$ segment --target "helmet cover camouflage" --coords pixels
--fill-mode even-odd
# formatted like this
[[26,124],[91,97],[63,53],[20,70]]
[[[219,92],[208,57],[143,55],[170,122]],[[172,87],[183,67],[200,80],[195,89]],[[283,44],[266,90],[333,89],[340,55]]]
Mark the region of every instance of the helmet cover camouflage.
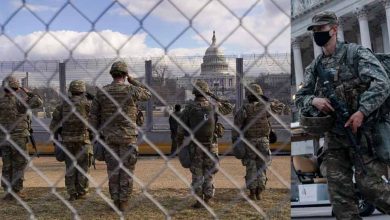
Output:
[[127,75],[128,73],[128,68],[127,64],[123,61],[117,61],[113,63],[111,67],[110,73],[113,77]]
[[260,85],[253,83],[254,84],[250,84],[246,89],[246,95],[247,97],[251,95],[259,96],[263,95],[263,92],[261,87],[260,86]]
[[320,135],[330,130],[334,127],[335,119],[330,115],[322,116],[318,116],[314,117],[301,115],[300,118],[300,125],[304,131],[310,134],[315,135]]
[[[201,95],[205,94],[210,93],[209,87],[206,81],[202,80],[197,80],[194,87],[193,88],[193,94],[201,94]],[[202,91],[199,91],[200,90]]]
[[5,87],[9,87],[15,89],[19,88],[20,86],[19,80],[15,77],[11,75],[7,76],[7,77],[3,79],[2,86]]
[[75,80],[71,82],[69,88],[69,92],[73,93],[76,92],[86,92],[86,86],[84,81],[80,80]]

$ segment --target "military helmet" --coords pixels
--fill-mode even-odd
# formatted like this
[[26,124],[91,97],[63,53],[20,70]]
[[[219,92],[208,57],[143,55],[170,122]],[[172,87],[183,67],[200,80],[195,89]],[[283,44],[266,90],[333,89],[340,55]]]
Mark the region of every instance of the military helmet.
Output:
[[3,87],[7,87],[15,89],[19,88],[20,86],[19,80],[15,77],[11,75],[7,76],[7,77],[3,79],[2,85]]
[[127,64],[123,61],[117,61],[113,63],[110,70],[110,73],[113,77],[127,75],[128,73],[128,68]]
[[80,80],[75,80],[71,82],[69,86],[69,92],[73,93],[78,92],[83,93],[81,92],[86,92],[86,86],[84,81]]
[[[193,88],[193,94],[201,94],[201,95],[205,94],[210,93],[210,90],[208,85],[206,81],[202,80],[197,80],[194,87]],[[200,90],[202,91],[199,91]]]
[[304,131],[310,134],[315,135],[320,135],[332,129],[335,123],[335,118],[330,115],[313,117],[301,115],[300,118],[300,125]]
[[247,97],[251,95],[259,96],[263,95],[263,92],[261,87],[260,86],[260,85],[254,83],[247,86],[250,88],[246,88],[246,95]]

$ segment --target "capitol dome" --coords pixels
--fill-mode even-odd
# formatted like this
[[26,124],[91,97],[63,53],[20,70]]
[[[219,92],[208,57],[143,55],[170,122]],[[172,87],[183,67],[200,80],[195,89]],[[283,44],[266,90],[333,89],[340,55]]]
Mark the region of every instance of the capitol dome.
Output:
[[206,51],[204,56],[203,58],[203,62],[201,65],[201,75],[213,75],[228,74],[228,64],[224,55],[222,51],[222,50],[217,47],[216,42],[215,31],[213,31],[212,43]]

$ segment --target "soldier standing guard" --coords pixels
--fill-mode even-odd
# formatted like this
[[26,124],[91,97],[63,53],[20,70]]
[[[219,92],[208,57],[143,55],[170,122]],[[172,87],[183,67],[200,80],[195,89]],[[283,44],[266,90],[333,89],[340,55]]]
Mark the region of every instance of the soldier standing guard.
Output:
[[[25,195],[22,191],[23,187],[24,173],[27,164],[27,160],[21,152],[28,154],[26,145],[28,140],[29,132],[29,128],[27,110],[41,107],[43,103],[42,99],[37,95],[30,92],[26,88],[21,88],[18,79],[11,75],[4,78],[2,85],[5,93],[3,97],[0,98],[0,124],[2,128],[0,130],[0,147],[2,154],[3,165],[2,170],[1,185],[6,192],[4,200],[12,200],[13,198],[9,191],[14,191],[21,199],[25,198]],[[23,96],[22,90],[27,96],[25,99]],[[10,140],[6,138],[9,135]]]
[[[100,132],[103,137],[105,142],[115,154],[115,156],[108,150],[105,151],[105,160],[107,165],[107,169],[109,181],[109,190],[112,199],[120,211],[126,211],[128,204],[128,198],[132,191],[133,187],[133,181],[131,177],[123,168],[119,168],[119,161],[116,159],[119,158],[128,172],[134,173],[134,170],[138,155],[137,138],[138,133],[136,129],[137,109],[136,102],[141,101],[146,101],[151,98],[151,93],[145,86],[128,75],[128,68],[126,63],[122,61],[117,61],[112,64],[110,73],[113,78],[113,82],[105,86],[97,92],[96,96],[93,102],[90,117],[90,123]],[[125,84],[126,77],[129,85]]]
[[[202,80],[198,80],[193,89],[193,94],[195,95],[195,99],[188,104],[182,112],[181,117],[182,122],[190,128],[196,140],[201,143],[208,153],[212,155],[212,158],[201,149],[202,148],[192,141],[189,145],[184,147],[189,147],[191,162],[190,170],[192,174],[192,187],[196,195],[209,204],[211,198],[213,198],[215,190],[213,176],[217,171],[218,149],[217,139],[215,134],[215,130],[217,118],[217,112],[223,115],[226,115],[232,112],[233,106],[228,101],[219,99],[210,92],[208,84]],[[181,125],[179,125],[177,135],[177,143],[180,147],[183,143],[184,137],[187,132]],[[215,99],[216,103],[212,103],[204,96],[206,95],[212,96]],[[198,201],[192,206],[195,208],[201,208],[202,204]]]
[[[54,133],[60,128],[61,132],[62,143],[66,150],[75,158],[75,162],[70,156],[66,155],[65,160],[66,168],[65,183],[69,197],[69,201],[73,201],[77,199],[81,199],[85,197],[88,192],[88,180],[86,176],[75,167],[74,162],[87,174],[89,171],[90,152],[91,150],[90,133],[86,123],[91,107],[91,101],[88,100],[85,94],[86,90],[85,82],[80,80],[75,80],[70,83],[69,90],[71,94],[70,101],[71,103],[64,101],[61,105],[57,106],[53,113],[53,118],[50,125],[51,132]],[[78,114],[73,113],[73,106]]]
[[[328,121],[336,115],[335,106],[331,102],[335,97],[345,103],[349,119],[345,122],[333,123],[325,133],[325,153],[324,160],[328,185],[328,190],[333,209],[337,219],[361,219],[358,210],[358,200],[355,193],[353,178],[354,173],[356,184],[365,199],[387,214],[390,214],[390,186],[381,179],[382,174],[387,176],[387,167],[371,153],[370,141],[373,134],[367,121],[375,117],[375,113],[390,94],[390,81],[382,65],[369,49],[353,44],[348,44],[337,40],[338,20],[335,13],[327,11],[316,14],[313,18],[313,22],[307,29],[312,31],[316,44],[322,48],[323,53],[316,58],[305,70],[305,78],[303,86],[297,93],[295,102],[301,113],[301,121],[316,127],[327,126],[328,123],[317,124],[323,122],[322,118]],[[351,129],[361,148],[359,153],[351,143],[349,132],[344,128]],[[357,154],[361,154],[363,166],[357,163]],[[329,90],[329,85],[335,92],[331,97],[326,95]],[[347,57],[353,58],[355,65],[349,65]],[[353,51],[349,48],[357,48]],[[323,73],[331,73],[326,75]]]
[[[256,84],[249,85],[250,90],[246,89],[246,94],[248,102],[243,105],[235,114],[234,121],[235,126],[243,131],[245,137],[255,149],[257,149],[261,155],[259,155],[248,146],[241,142],[242,145],[245,149],[245,154],[242,163],[246,168],[246,174],[245,178],[246,182],[246,186],[250,191],[249,198],[253,200],[261,200],[261,193],[265,190],[266,182],[267,182],[266,171],[271,161],[271,153],[269,147],[269,135],[271,129],[269,119],[267,119],[271,116],[268,111],[272,111],[281,115],[284,104],[275,101],[269,104],[263,97],[263,92],[260,86]],[[239,140],[240,133],[234,129],[232,131],[232,140],[233,144],[238,144],[235,142]]]

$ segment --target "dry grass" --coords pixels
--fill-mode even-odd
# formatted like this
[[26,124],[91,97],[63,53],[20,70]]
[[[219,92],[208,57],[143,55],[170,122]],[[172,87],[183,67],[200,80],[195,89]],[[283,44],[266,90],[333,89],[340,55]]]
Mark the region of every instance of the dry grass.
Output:
[[[167,209],[173,219],[209,219],[213,217],[206,209],[194,210],[191,207],[195,200],[186,189],[161,189],[148,191],[151,195]],[[217,189],[215,198],[212,207],[219,219],[263,219],[257,211],[244,199],[239,195],[239,191],[234,189]],[[29,198],[25,200],[33,211],[36,218],[41,219],[72,219],[72,212],[47,188],[26,188],[25,191]],[[290,198],[288,189],[267,189],[264,193],[261,201],[255,203],[260,206],[270,219],[290,219]],[[88,199],[72,202],[72,204],[77,211],[81,219],[115,219],[119,217],[108,205],[92,188]],[[164,213],[140,191],[136,190],[129,203],[130,211],[125,215],[126,219],[165,219]],[[29,217],[27,211],[19,204],[15,201],[6,203],[2,202],[0,206],[0,219],[25,219]],[[64,188],[58,188],[60,195],[65,197],[67,196]],[[108,196],[107,188],[103,188],[103,193]],[[0,196],[4,196],[2,192]]]

